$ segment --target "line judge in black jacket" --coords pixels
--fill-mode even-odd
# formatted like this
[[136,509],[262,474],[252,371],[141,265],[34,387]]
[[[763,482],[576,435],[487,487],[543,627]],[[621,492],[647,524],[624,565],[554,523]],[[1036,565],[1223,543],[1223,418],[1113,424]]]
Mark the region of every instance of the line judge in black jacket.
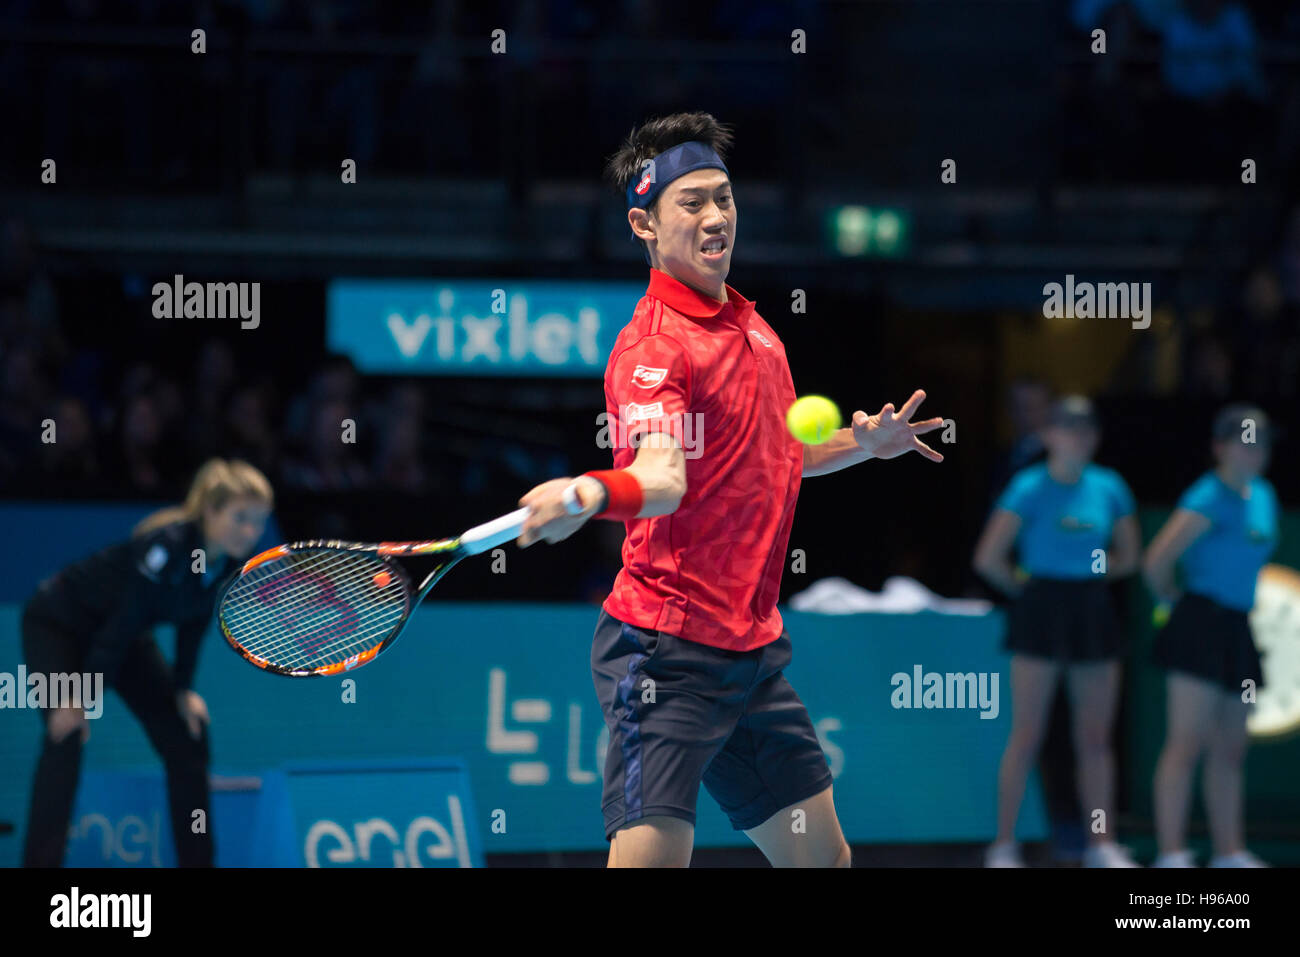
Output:
[[[165,766],[174,840],[179,866],[212,866],[213,850],[210,822],[195,833],[193,813],[201,808],[209,819],[207,707],[192,687],[200,640],[207,629],[221,585],[261,537],[273,504],[272,488],[260,471],[242,461],[211,459],[198,470],[183,504],[153,513],[136,527],[130,540],[106,548],[67,567],[43,582],[24,607],[21,626],[24,656],[30,674],[101,674],[139,720]],[[40,711],[46,730],[34,780],[23,856],[24,866],[61,867],[80,769],[81,751],[90,729],[83,707],[49,707]],[[176,626],[176,657],[169,667],[152,633],[159,623]]]

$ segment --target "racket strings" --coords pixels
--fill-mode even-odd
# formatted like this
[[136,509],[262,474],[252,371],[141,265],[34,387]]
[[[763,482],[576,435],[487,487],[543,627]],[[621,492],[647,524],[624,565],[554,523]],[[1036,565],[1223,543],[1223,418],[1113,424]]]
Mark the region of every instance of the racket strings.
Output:
[[253,569],[233,586],[223,602],[222,618],[232,638],[250,654],[289,670],[308,669],[339,662],[381,644],[396,628],[409,608],[408,588],[400,572],[370,552],[317,549],[293,552]]

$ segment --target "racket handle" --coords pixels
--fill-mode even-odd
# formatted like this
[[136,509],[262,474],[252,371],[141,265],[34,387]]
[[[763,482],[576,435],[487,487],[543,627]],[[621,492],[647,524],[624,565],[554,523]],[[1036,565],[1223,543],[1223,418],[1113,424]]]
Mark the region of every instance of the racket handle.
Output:
[[472,528],[460,536],[460,544],[468,554],[477,554],[518,537],[530,512],[530,507],[523,507],[504,516]]

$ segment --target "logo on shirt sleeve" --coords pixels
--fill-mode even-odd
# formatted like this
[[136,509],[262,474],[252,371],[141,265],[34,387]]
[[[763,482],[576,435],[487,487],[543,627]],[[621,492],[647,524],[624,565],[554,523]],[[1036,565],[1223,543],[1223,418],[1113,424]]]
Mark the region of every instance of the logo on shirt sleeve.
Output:
[[631,423],[636,421],[647,420],[664,414],[662,402],[657,402],[647,405],[638,405],[634,403],[627,403],[625,421]]
[[637,365],[632,375],[632,384],[645,388],[651,388],[660,384],[666,377],[668,370]]
[[168,558],[168,551],[160,544],[155,544],[148,551],[143,558],[141,571],[153,580],[157,580],[157,574],[166,563]]

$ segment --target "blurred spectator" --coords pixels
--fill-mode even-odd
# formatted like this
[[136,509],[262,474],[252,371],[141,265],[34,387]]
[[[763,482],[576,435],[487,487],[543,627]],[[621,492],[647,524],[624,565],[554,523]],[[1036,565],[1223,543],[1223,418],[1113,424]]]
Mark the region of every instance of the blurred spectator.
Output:
[[43,420],[48,417],[52,407],[52,390],[41,366],[40,359],[34,349],[23,346],[11,350],[0,359],[0,477],[13,478],[24,461],[29,460],[39,447]]
[[1256,61],[1256,36],[1248,14],[1243,7],[1227,0],[1184,0],[1183,6],[1170,16],[1164,26],[1164,48],[1163,71],[1166,84],[1173,93],[1184,98],[1202,101],[1215,101],[1236,93],[1260,100],[1265,94],[1265,86]]
[[191,457],[197,461],[224,454],[221,445],[236,378],[235,361],[231,347],[221,339],[209,339],[202,346],[197,363],[192,394],[189,406],[187,436]]
[[393,386],[382,403],[377,403],[366,411],[366,420],[373,434],[380,436],[374,466],[375,481],[383,487],[414,494],[426,494],[433,489],[437,478],[430,470],[424,455],[424,445],[427,432],[425,421],[425,401],[423,389],[415,383],[407,382]]
[[174,447],[169,450],[178,455],[184,443],[185,433],[189,432],[192,426],[181,390],[177,383],[171,379],[160,379],[155,386],[152,393],[158,413],[165,444]]
[[1104,182],[1134,174],[1133,166],[1145,159],[1146,153],[1136,155],[1129,145],[1141,136],[1143,115],[1154,95],[1153,85],[1145,82],[1146,70],[1142,57],[1155,46],[1153,38],[1131,0],[1106,0],[1102,2],[1075,3],[1074,24],[1089,35],[1094,28],[1106,31],[1106,55],[1089,55],[1083,71],[1069,70],[1063,75],[1068,91],[1065,102],[1066,115],[1079,117],[1083,122],[1067,122],[1062,131],[1067,143],[1063,156],[1066,173]]
[[331,355],[326,358],[311,380],[307,390],[292,400],[286,416],[285,433],[290,444],[299,448],[304,448],[309,444],[310,418],[315,407],[324,401],[337,400],[349,406],[355,404],[357,398],[359,379],[352,361],[344,355]]
[[0,239],[0,299],[4,300],[3,312],[0,316],[0,346],[25,341],[38,342],[45,355],[54,360],[60,360],[66,351],[58,319],[58,303],[52,283],[40,265],[36,241],[29,224],[19,218],[5,221]]
[[1045,449],[1041,437],[1041,431],[1047,424],[1052,402],[1052,390],[1044,381],[1031,378],[1018,378],[1008,387],[1006,412],[1012,427],[1011,445],[994,470],[990,500],[1001,492],[1012,475],[1031,464],[1045,453]]
[[[351,57],[341,62],[278,56],[261,59],[268,111],[264,123],[267,134],[259,139],[270,144],[270,163],[277,169],[319,168],[323,156],[330,155],[333,170],[337,170],[340,155],[353,159],[361,166],[369,166],[376,155],[383,103],[380,94],[380,69],[374,57]],[[285,18],[298,25],[306,21],[313,43],[324,46],[331,41],[373,32],[373,15],[363,0],[313,0],[286,9]]]
[[[1105,28],[1104,23],[1114,9],[1121,6],[1129,7],[1146,30],[1157,32],[1161,31],[1171,15],[1179,9],[1180,0],[1072,0],[1070,12],[1071,22],[1078,30],[1088,33],[1099,27]],[[1108,50],[1113,49],[1109,42],[1112,38],[1108,28]]]
[[245,386],[235,391],[230,401],[225,426],[226,439],[222,444],[222,454],[247,461],[266,474],[275,474],[278,466],[278,438],[271,425],[270,398],[265,388],[257,386]]
[[442,0],[430,6],[426,24],[421,25],[426,33],[423,49],[413,61],[403,90],[396,99],[397,118],[393,125],[399,151],[409,151],[420,159],[419,168],[426,171],[469,173],[474,172],[472,128],[476,112],[471,108],[474,98],[466,94],[467,66],[459,54],[460,36],[465,35],[458,22],[461,4],[458,0]]
[[[325,398],[316,405],[310,416],[311,427],[305,453],[287,462],[284,469],[284,483],[289,487],[314,491],[340,491],[362,488],[369,485],[370,477],[356,450],[356,414],[349,402],[336,398]],[[348,430],[344,420],[351,420],[355,427]],[[344,441],[350,435],[353,441]]]
[[141,391],[128,396],[124,402],[110,455],[111,466],[109,471],[126,489],[135,494],[157,496],[169,491],[168,483],[161,458],[163,430],[162,420],[156,400],[149,391]]
[[1184,388],[1189,394],[1226,399],[1234,391],[1234,367],[1231,352],[1221,336],[1211,331],[1203,331],[1193,336],[1190,344]]
[[1244,385],[1254,394],[1294,395],[1296,389],[1296,379],[1300,372],[1300,330],[1297,323],[1298,310],[1285,304],[1280,280],[1276,271],[1269,267],[1259,267],[1247,277],[1242,298],[1242,314],[1240,321],[1230,324],[1236,333]]
[[75,397],[63,396],[57,402],[53,417],[56,427],[54,442],[42,445],[40,452],[40,481],[44,492],[57,494],[83,492],[96,487],[103,477],[102,468],[96,446],[94,425],[85,404]]
[[1242,156],[1259,157],[1275,139],[1276,122],[1256,57],[1256,36],[1248,14],[1239,4],[1222,0],[1185,0],[1180,9],[1169,17],[1163,33],[1162,76],[1167,91],[1153,119],[1152,132],[1156,141],[1170,144],[1173,152],[1161,173],[1181,179],[1224,182],[1238,179]]
[[427,491],[429,484],[429,473],[422,459],[421,446],[422,427],[418,417],[408,414],[400,414],[392,417],[385,423],[375,467],[376,481],[385,488],[413,494],[420,494]]

